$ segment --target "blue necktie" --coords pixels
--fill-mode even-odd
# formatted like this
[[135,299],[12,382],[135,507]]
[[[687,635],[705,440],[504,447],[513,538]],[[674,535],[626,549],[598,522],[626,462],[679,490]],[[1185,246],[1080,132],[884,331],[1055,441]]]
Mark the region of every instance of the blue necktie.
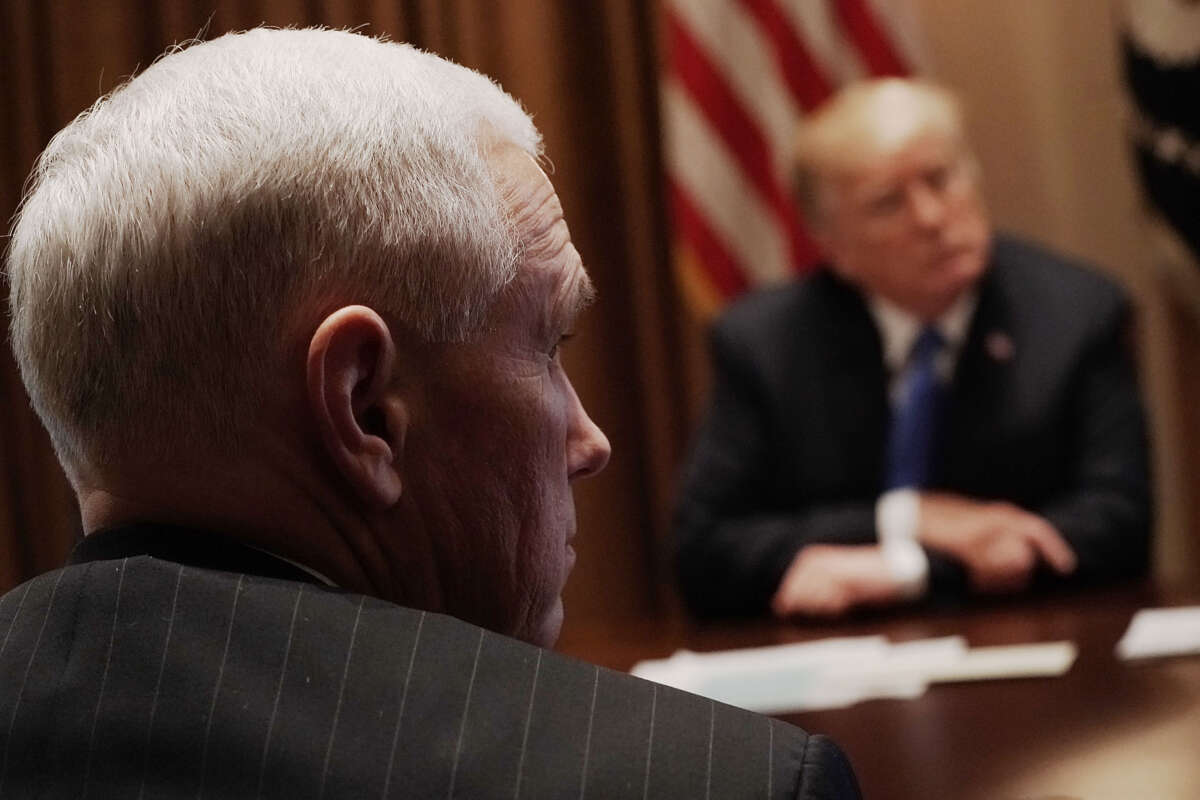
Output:
[[921,332],[913,346],[898,401],[894,407],[888,444],[885,489],[926,487],[930,474],[932,453],[935,443],[937,426],[944,401],[945,391],[937,373],[936,360],[944,345],[944,340],[935,326],[927,326]]

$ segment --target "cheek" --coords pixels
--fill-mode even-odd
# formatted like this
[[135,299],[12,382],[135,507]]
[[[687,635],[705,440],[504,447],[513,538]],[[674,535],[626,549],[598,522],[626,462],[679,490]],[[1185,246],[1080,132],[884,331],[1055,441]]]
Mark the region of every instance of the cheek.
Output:
[[536,410],[531,409],[529,419],[537,422],[528,432],[535,445],[529,449],[533,452],[526,477],[534,482],[526,496],[535,499],[522,515],[521,546],[518,556],[531,603],[535,608],[535,614],[546,614],[557,600],[565,577],[567,540],[574,534],[574,508],[569,484],[566,452],[570,405],[565,378],[557,365],[538,399]]
[[876,233],[862,236],[857,246],[858,269],[869,286],[878,287],[903,286],[910,283],[921,271],[926,247],[909,235]]
[[854,252],[864,269],[878,270],[880,262],[885,263],[920,241],[902,226],[878,224],[868,221],[862,221],[846,230],[846,247]]
[[527,442],[523,450],[528,453],[527,476],[535,484],[528,487],[528,497],[537,498],[527,523],[526,533],[530,547],[547,551],[561,548],[567,532],[563,530],[564,517],[573,514],[567,468],[567,440],[570,407],[567,382],[561,368],[555,365],[540,389],[536,401],[529,406],[525,420],[529,427],[522,426]]
[[566,464],[566,440],[570,407],[561,370],[556,364],[547,374],[484,387],[454,408],[442,407],[448,424],[467,436],[447,436],[456,446],[435,456],[444,468],[440,477],[458,487],[452,504],[462,542],[460,591],[471,598],[480,618],[493,620],[492,627],[530,638],[555,614],[566,573],[566,541],[575,528]]
[[981,195],[977,191],[963,198],[961,202],[953,209],[953,224],[964,231],[970,231],[975,237],[986,237],[990,232],[987,212]]

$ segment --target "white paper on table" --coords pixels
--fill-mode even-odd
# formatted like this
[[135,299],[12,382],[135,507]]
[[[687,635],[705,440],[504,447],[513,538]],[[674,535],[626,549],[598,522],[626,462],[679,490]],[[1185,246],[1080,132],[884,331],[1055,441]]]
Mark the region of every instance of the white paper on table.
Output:
[[1015,645],[976,647],[968,649],[957,662],[935,666],[926,674],[930,683],[943,682],[1060,676],[1070,670],[1077,655],[1077,648],[1072,641]]
[[[868,682],[860,679],[858,674],[862,665],[878,663],[887,656],[890,645],[883,636],[867,636],[705,653],[682,650],[665,659],[641,662],[633,667],[632,674],[754,711],[766,713],[784,711],[844,707],[871,696]],[[924,691],[924,686],[902,678],[873,688],[884,696],[914,697]]]
[[1128,628],[1116,647],[1116,652],[1119,657],[1126,660],[1173,655],[1200,653],[1200,606],[1140,610],[1133,617]]
[[640,662],[631,670],[635,675],[747,709],[764,713],[813,710],[845,707],[864,700],[882,698],[911,699],[922,695],[930,682],[1061,674],[1069,669],[1075,658],[1075,646],[1069,642],[969,649],[963,637],[944,637],[893,644],[880,636],[835,639],[701,654],[683,650],[666,659]]

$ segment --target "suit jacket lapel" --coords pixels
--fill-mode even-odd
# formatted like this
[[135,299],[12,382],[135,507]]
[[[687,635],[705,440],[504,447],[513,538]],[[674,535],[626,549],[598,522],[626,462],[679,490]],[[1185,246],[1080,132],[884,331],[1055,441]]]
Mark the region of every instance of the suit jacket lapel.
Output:
[[863,486],[877,488],[882,480],[883,454],[889,415],[886,372],[884,367],[880,335],[860,293],[830,273],[828,308],[830,312],[824,326],[826,340],[823,344],[826,361],[824,371],[829,382],[826,392],[827,417],[831,422],[828,440],[837,444],[834,463],[843,463],[847,474]]
[[980,284],[979,302],[956,367],[941,439],[943,443],[935,475],[939,484],[951,488],[965,488],[962,481],[973,482],[972,473],[987,469],[987,459],[980,454],[990,452],[1006,410],[1010,408],[1010,396],[1016,347],[1011,309],[1003,285],[1003,271],[993,265]]

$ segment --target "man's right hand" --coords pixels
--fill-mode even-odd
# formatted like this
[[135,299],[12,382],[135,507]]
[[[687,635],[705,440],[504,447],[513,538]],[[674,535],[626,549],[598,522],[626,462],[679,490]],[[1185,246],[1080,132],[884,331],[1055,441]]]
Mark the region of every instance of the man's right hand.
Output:
[[1039,561],[1043,561],[1060,574],[1065,575],[1074,571],[1077,561],[1074,551],[1057,530],[1044,518],[1006,502],[983,502],[947,493],[921,493],[919,502],[918,541],[927,547],[956,559],[966,568],[972,590],[983,593],[1001,594],[1017,592],[1027,587]]
[[771,609],[780,617],[803,616],[834,617],[866,605],[887,605],[905,600],[904,588],[889,570],[881,548],[876,545],[837,545],[813,544],[802,548],[793,560],[771,602]]

